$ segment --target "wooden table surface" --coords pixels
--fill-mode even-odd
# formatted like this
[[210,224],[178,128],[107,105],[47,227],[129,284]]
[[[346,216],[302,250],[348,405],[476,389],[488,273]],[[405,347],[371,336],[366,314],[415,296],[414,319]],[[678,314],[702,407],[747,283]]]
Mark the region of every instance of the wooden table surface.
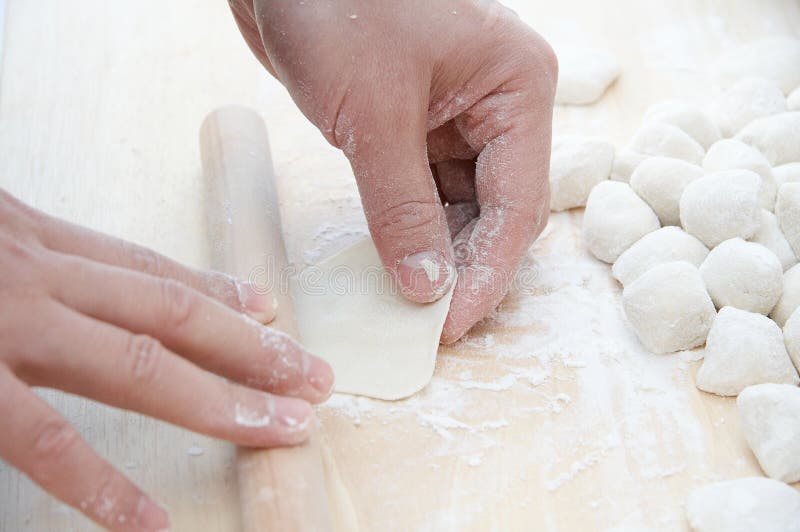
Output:
[[[441,349],[435,380],[424,392],[405,402],[389,403],[338,396],[318,411],[339,490],[362,530],[685,530],[683,503],[690,488],[714,480],[761,474],[739,431],[734,401],[702,394],[693,386],[694,353],[656,357],[640,348],[620,311],[619,289],[606,267],[587,256],[580,241],[580,211],[556,215],[526,263],[536,282],[511,294],[497,312],[458,345]],[[281,87],[260,70],[238,34],[224,1],[84,0],[80,2],[7,0],[0,80],[0,185],[42,210],[147,245],[193,266],[207,266],[210,257],[197,131],[206,112],[231,102],[261,111],[271,133],[273,157],[280,182],[290,260],[302,264],[321,259],[358,237],[364,226],[348,164],[301,116]],[[551,41],[606,48],[620,59],[624,74],[600,104],[587,108],[557,108],[555,131],[601,135],[623,147],[649,104],[671,96],[709,102],[718,91],[712,66],[718,52],[738,43],[772,34],[800,34],[800,2],[793,0],[619,0],[615,2],[522,0],[506,2]],[[92,446],[170,509],[174,531],[231,531],[240,527],[233,447],[147,418],[46,390],[42,394],[74,423]],[[0,531],[61,531],[94,529],[82,516],[48,496],[8,466],[0,463]]]

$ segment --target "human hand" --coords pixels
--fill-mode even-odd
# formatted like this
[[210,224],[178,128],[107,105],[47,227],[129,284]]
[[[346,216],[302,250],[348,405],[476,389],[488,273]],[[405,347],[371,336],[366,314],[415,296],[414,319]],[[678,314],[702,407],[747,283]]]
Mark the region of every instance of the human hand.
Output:
[[373,0],[339,0],[335,2],[271,0],[229,0],[242,35],[263,65],[285,85],[302,112],[316,125],[330,143],[342,149],[353,167],[370,230],[384,265],[410,300],[426,302],[438,299],[451,287],[455,266],[459,275],[441,341],[453,342],[497,306],[509,288],[522,257],[546,224],[549,211],[548,179],[553,101],[558,65],[549,45],[509,10],[490,0],[454,0],[449,2]]
[[309,402],[322,402],[330,393],[334,377],[328,364],[306,352],[289,337],[254,320],[271,321],[275,313],[272,297],[222,274],[191,270],[151,251],[47,216],[25,205],[0,189],[0,363],[0,456],[46,490],[105,527],[119,531],[164,530],[170,525],[165,511],[90,448],[73,427],[29,388],[33,386],[51,387],[158,418],[199,432],[247,446],[262,447],[296,444],[306,439],[313,414]]

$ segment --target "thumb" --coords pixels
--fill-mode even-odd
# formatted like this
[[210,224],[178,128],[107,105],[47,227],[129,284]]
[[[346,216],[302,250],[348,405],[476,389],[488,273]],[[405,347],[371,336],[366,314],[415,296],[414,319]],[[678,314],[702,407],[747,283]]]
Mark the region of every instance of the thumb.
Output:
[[[365,112],[355,114],[351,121],[341,112],[337,121],[337,139],[347,139],[342,147],[353,168],[370,231],[384,266],[397,283],[402,294],[411,301],[423,303],[437,300],[449,291],[455,281],[456,275],[451,241],[445,215],[428,162],[426,143],[426,117],[422,104],[410,102],[408,106],[396,100],[388,108],[376,109],[371,104]],[[420,110],[415,114],[407,111],[415,108]]]

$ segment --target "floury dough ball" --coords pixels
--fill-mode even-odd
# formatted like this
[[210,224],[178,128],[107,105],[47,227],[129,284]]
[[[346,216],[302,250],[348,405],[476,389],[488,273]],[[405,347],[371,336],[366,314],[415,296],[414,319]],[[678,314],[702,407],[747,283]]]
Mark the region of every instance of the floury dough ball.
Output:
[[774,82],[764,78],[750,77],[739,80],[719,97],[715,103],[714,114],[724,137],[731,137],[755,119],[787,111],[786,98],[778,85]]
[[740,238],[735,238],[723,242],[711,250],[699,269],[708,291],[717,308],[729,306],[755,313],[768,314],[775,305],[781,295],[783,270],[779,259],[767,248],[759,244],[745,241]]
[[585,241],[590,252],[597,258],[608,263],[612,263],[635,242],[645,235],[659,228],[658,218],[649,206],[632,190],[628,184],[614,181],[603,181],[594,187],[589,196],[583,218],[583,232]]
[[761,225],[758,231],[751,237],[751,241],[762,245],[774,253],[780,261],[784,271],[797,264],[798,260],[795,254],[780,228],[778,220],[775,214],[766,210],[762,210],[761,221]]
[[686,186],[679,202],[681,224],[686,231],[701,240],[707,247],[712,248],[725,240],[737,237],[748,239],[759,229],[761,221],[760,196],[761,178],[750,170],[733,170],[709,174],[693,181]]
[[777,166],[800,161],[800,112],[796,111],[777,114],[757,119],[747,125],[737,134],[735,138],[759,150],[766,158],[772,166]]
[[684,131],[673,125],[657,122],[650,122],[643,125],[635,134],[629,147],[631,151],[646,155],[672,157],[684,160],[697,165],[701,164],[704,154],[704,150],[702,146]]
[[628,285],[654,266],[669,262],[686,261],[698,268],[705,259],[710,251],[697,239],[677,227],[667,226],[647,234],[622,253],[612,267],[612,275],[624,286]]
[[762,178],[760,193],[761,208],[771,211],[774,209],[777,187],[770,164],[758,150],[737,140],[731,139],[724,139],[713,144],[707,152],[703,161],[703,168],[709,172],[741,169],[750,170],[758,174]]
[[693,490],[689,495],[686,507],[689,524],[694,532],[800,532],[800,493],[782,482],[761,477],[749,477],[733,480],[713,483]]
[[800,371],[800,311],[795,309],[783,326],[783,332],[785,344],[790,357],[796,368]]
[[787,352],[781,330],[776,323],[761,314],[749,312],[731,307],[723,307],[716,317],[707,338],[703,364],[696,375],[696,385],[701,390],[723,396],[735,396],[748,386],[766,383],[788,384],[797,385],[800,380]]
[[643,122],[659,122],[672,125],[677,127],[689,135],[705,149],[721,138],[720,130],[714,121],[702,110],[698,107],[682,100],[667,100],[652,105],[645,113]]
[[800,263],[786,270],[783,277],[781,296],[775,306],[770,313],[770,317],[782,328],[792,314],[800,305]]
[[737,403],[743,434],[765,473],[771,478],[788,483],[797,482],[800,478],[800,387],[783,384],[761,384],[745,388],[738,396]]
[[649,204],[658,217],[662,226],[680,224],[679,203],[683,191],[688,184],[704,175],[703,168],[680,159],[655,156],[642,161],[636,168],[630,178],[630,185],[637,194]]
[[555,97],[555,102],[561,104],[590,104],[600,99],[606,90],[616,79],[620,73],[620,66],[617,60],[611,55],[587,48],[567,47],[556,49],[559,65],[558,79]]
[[800,162],[793,162],[773,167],[772,171],[778,187],[786,183],[795,182],[800,182]]
[[560,211],[585,205],[589,194],[593,187],[598,183],[609,178],[614,157],[614,146],[605,140],[587,137],[573,136],[554,137],[550,165],[551,210]]
[[641,343],[650,351],[656,353],[669,353],[698,346],[704,343],[715,316],[715,309],[696,267],[684,260],[657,265],[645,272],[623,290],[623,308]]
[[800,254],[800,182],[795,183],[787,183],[781,186],[778,192],[775,208],[775,213],[783,233],[796,255]]
[[635,169],[644,161],[650,157],[648,156],[628,149],[624,149],[616,153],[614,159],[610,176],[611,180],[628,183]]

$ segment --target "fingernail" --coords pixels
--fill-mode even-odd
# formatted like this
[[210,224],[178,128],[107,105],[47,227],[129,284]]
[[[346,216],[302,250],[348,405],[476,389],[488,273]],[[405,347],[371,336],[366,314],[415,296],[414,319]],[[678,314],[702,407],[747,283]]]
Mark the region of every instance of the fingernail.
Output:
[[237,282],[237,289],[241,307],[254,319],[262,323],[266,323],[271,321],[276,317],[277,301],[275,297],[267,293],[263,293],[255,286],[251,283],[245,282]]
[[276,406],[276,416],[278,423],[284,427],[289,432],[305,432],[311,420],[312,412],[311,406],[305,401],[299,399],[285,398],[278,398]]
[[323,401],[328,398],[332,391],[335,378],[332,368],[328,363],[321,359],[304,352],[302,355],[303,371],[307,382],[313,388],[322,396]]
[[455,278],[455,269],[449,262],[442,253],[435,251],[425,251],[409,255],[398,264],[398,273],[401,291],[407,298],[417,302],[430,302],[440,299],[451,287]]
[[166,530],[170,527],[169,518],[167,512],[159,505],[145,496],[141,496],[138,505],[136,519],[139,526],[145,530],[158,531]]

